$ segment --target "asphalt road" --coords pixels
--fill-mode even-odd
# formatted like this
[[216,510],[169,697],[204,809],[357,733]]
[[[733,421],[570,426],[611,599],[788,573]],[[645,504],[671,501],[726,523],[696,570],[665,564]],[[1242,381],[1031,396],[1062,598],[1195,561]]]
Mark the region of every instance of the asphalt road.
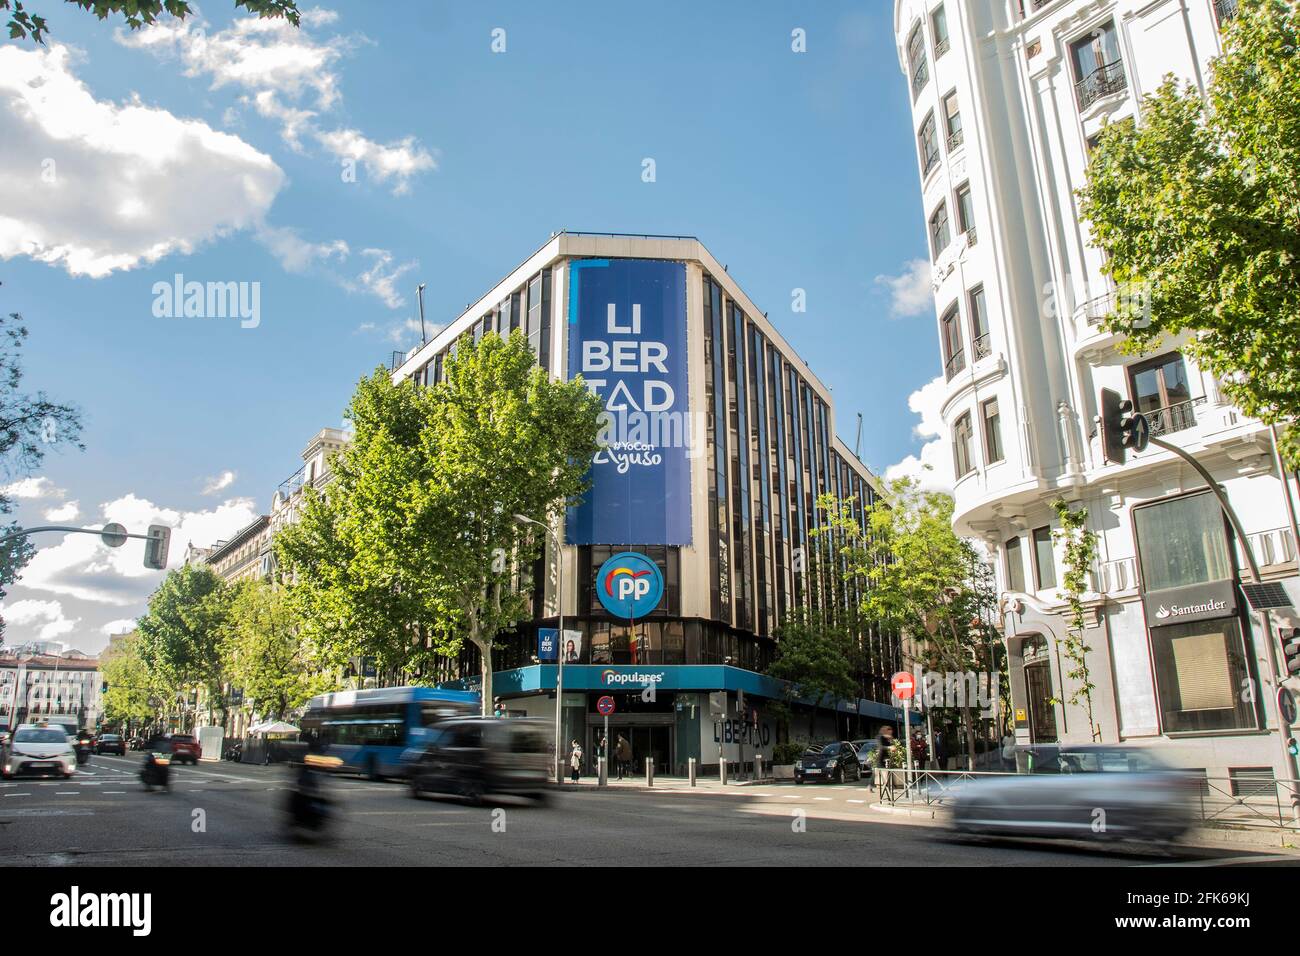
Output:
[[413,800],[403,785],[342,778],[331,781],[340,812],[330,840],[308,844],[290,839],[280,818],[288,778],[284,768],[222,763],[176,768],[171,793],[145,792],[137,778],[138,758],[95,757],[70,781],[19,780],[0,783],[0,866],[357,865],[739,865],[806,866],[845,865],[1108,866],[1297,864],[1300,856],[1235,849],[1181,849],[1169,857],[1149,848],[1114,852],[1058,844],[1018,842],[971,843],[955,840],[941,827],[883,814],[869,807],[870,794],[858,785],[807,787],[779,785],[692,792],[670,783],[653,791],[585,789],[554,795],[546,807],[505,800],[476,808],[438,799]]

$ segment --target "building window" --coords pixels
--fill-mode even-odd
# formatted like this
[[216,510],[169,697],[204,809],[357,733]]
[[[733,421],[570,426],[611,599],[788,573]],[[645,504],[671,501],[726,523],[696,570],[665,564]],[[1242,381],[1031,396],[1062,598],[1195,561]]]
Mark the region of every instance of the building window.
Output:
[[1146,416],[1152,436],[1159,436],[1191,428],[1196,424],[1194,406],[1198,403],[1192,399],[1185,363],[1180,353],[1170,353],[1131,367],[1129,371],[1130,391],[1135,409]]
[[941,320],[941,341],[943,352],[945,378],[949,380],[966,366],[960,329],[958,308],[955,302],[945,313]]
[[965,236],[969,245],[974,246],[977,241],[977,235],[974,223],[974,213],[970,185],[966,183],[959,187],[956,194],[957,208],[959,220],[959,227]]
[[1000,426],[1000,413],[998,399],[994,398],[983,402],[981,406],[981,414],[983,422],[984,450],[986,465],[1003,460],[1004,456]]
[[1086,109],[1098,99],[1122,91],[1127,87],[1114,22],[1110,22],[1071,44],[1071,54],[1075,71],[1077,100],[1081,110]]
[[946,13],[944,8],[941,4],[931,15],[931,20],[936,60],[950,49],[950,39],[946,19]]
[[965,412],[956,420],[953,430],[953,451],[955,471],[955,477],[959,479],[974,470],[973,455],[973,433],[970,412]]
[[1025,570],[1022,549],[1021,538],[1017,536],[1005,542],[1004,549],[1006,568],[1006,574],[1007,590],[1022,593],[1026,591]]
[[1237,17],[1239,10],[1239,0],[1214,0],[1214,10],[1217,23],[1220,29],[1223,29],[1229,21]]
[[1052,535],[1050,527],[1036,528],[1032,533],[1033,553],[1036,590],[1043,590],[1056,587],[1057,581],[1054,559]]
[[1234,576],[1221,507],[1212,492],[1204,492],[1135,508],[1132,513],[1138,545],[1143,589],[1148,592],[1225,580]]
[[951,239],[948,214],[946,207],[946,202],[941,202],[939,206],[931,216],[929,222],[929,228],[932,247],[932,258],[937,259],[940,254],[947,246]]
[[908,46],[908,59],[911,75],[912,89],[914,96],[926,85],[929,76],[926,56],[924,35],[922,25],[918,22],[914,27],[909,37]]
[[934,114],[931,112],[926,118],[922,125],[918,134],[918,142],[920,153],[923,176],[927,175],[938,162],[940,157]]
[[1250,670],[1239,619],[1233,618],[1150,628],[1153,660],[1163,720],[1162,730],[1167,733],[1188,733],[1254,729],[1257,725],[1254,704],[1239,690],[1250,683]]
[[961,116],[959,110],[957,93],[955,90],[943,98],[943,105],[945,120],[945,132],[947,139],[947,146],[950,151],[963,143],[964,139]]

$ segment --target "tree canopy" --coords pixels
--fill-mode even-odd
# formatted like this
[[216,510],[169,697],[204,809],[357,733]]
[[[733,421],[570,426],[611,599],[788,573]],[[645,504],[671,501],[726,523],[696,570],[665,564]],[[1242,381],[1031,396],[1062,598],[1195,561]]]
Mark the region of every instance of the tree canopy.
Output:
[[[1248,415],[1286,426],[1300,415],[1300,156],[1300,5],[1286,0],[1242,0],[1238,14],[1226,27],[1223,54],[1215,59],[1204,99],[1196,87],[1169,80],[1143,102],[1139,124],[1130,119],[1106,126],[1091,157],[1086,184],[1080,191],[1081,213],[1090,224],[1093,241],[1107,255],[1105,269],[1123,293],[1141,288],[1142,295],[1122,295],[1105,328],[1126,335],[1122,348],[1132,354],[1155,350],[1171,337],[1192,333],[1181,347],[1188,356],[1219,379],[1225,395]],[[1300,467],[1300,429],[1291,428],[1283,437],[1282,452],[1290,467]]]
[[[101,21],[112,15],[121,15],[126,25],[133,30],[153,24],[164,14],[183,20],[194,12],[191,4],[182,0],[64,0],[84,11],[92,13]],[[30,39],[37,43],[44,43],[49,30],[46,19],[31,11],[31,0],[26,5],[20,0],[0,0],[0,11],[9,11],[8,29],[10,39]],[[235,6],[261,18],[282,18],[296,27],[300,24],[300,16],[295,0],[235,0]]]
[[204,686],[212,696],[219,698],[222,669],[220,643],[229,613],[229,594],[227,586],[210,568],[187,565],[168,573],[150,598],[147,611],[137,622],[140,657],[157,679],[175,688]]

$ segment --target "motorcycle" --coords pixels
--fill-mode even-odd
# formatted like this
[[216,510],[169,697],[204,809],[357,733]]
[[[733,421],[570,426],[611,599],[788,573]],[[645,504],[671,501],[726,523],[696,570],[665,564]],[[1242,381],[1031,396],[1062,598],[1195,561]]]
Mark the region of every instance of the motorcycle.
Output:
[[326,773],[342,765],[342,761],[336,757],[309,753],[293,769],[295,780],[293,789],[288,792],[286,803],[286,824],[293,837],[321,837],[325,835],[334,815],[332,802],[327,793],[326,784]]
[[224,760],[238,762],[241,760],[242,752],[242,744],[239,742],[233,742],[227,747],[222,756]]
[[167,753],[151,751],[146,755],[140,774],[141,780],[146,790],[151,791],[156,787],[170,792],[170,769],[171,755]]

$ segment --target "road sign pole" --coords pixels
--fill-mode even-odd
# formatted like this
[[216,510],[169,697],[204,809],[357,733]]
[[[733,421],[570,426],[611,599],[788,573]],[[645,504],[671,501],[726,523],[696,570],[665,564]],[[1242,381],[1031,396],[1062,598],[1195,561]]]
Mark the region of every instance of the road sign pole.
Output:
[[910,698],[902,700],[903,708],[904,725],[903,744],[905,752],[905,789],[908,793],[910,802],[911,794],[912,773],[913,769],[910,741]]

